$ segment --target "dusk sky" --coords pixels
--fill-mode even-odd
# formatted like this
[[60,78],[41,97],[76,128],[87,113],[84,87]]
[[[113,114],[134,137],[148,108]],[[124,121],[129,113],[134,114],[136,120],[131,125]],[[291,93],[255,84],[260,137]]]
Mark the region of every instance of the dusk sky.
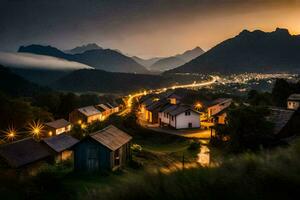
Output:
[[272,31],[277,27],[288,28],[292,34],[300,34],[300,0],[171,0],[21,0],[0,0],[0,51],[16,51],[20,45],[37,44],[48,44],[63,49],[67,49],[84,44],[94,42],[103,47],[122,50],[122,52],[143,57],[162,56],[173,55],[198,46],[207,50],[223,40],[233,36],[245,29],[253,30],[258,29],[266,31]]

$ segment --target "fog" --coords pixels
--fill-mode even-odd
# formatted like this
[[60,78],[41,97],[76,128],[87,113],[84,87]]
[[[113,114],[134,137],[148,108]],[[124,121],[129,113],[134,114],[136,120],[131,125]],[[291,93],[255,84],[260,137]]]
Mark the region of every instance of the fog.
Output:
[[49,56],[39,55],[28,53],[18,53],[0,52],[0,64],[7,67],[16,68],[40,69],[55,70],[67,70],[88,69],[93,69],[93,67],[80,63],[66,60]]

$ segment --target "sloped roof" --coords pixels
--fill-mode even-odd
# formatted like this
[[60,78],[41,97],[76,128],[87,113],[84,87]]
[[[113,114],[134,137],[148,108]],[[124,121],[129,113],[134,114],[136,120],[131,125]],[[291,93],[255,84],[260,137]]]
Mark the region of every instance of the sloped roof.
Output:
[[189,110],[196,113],[200,113],[199,112],[194,110],[189,106],[185,105],[181,105],[179,106],[175,109],[169,112],[170,115],[175,116],[180,114],[184,112]]
[[289,96],[288,99],[289,100],[296,101],[300,101],[300,94],[293,94]]
[[278,134],[286,125],[292,117],[295,111],[291,110],[282,109],[280,108],[270,108],[270,114],[267,118],[267,120],[268,120],[274,124],[274,128],[273,130],[274,134]]
[[208,106],[212,106],[223,103],[229,101],[233,100],[229,98],[219,98],[217,99],[216,99],[211,102],[210,103]]
[[11,167],[18,168],[26,165],[46,158],[51,155],[47,148],[40,143],[31,138],[27,138],[22,140],[21,140],[11,143],[3,145],[0,148],[0,156],[4,158]]
[[111,109],[110,108],[108,105],[102,104],[100,104],[96,106],[100,107],[106,111]]
[[78,108],[77,110],[86,116],[90,116],[98,114],[100,114],[102,113],[93,106],[88,106],[86,107]]
[[91,134],[89,136],[95,140],[96,141],[113,151],[117,150],[119,148],[130,141],[132,138],[131,136],[119,129],[112,125],[109,125],[109,126],[101,130]]
[[179,105],[169,104],[169,105],[164,107],[159,111],[167,113],[171,112],[171,111],[176,109],[178,106]]
[[154,103],[146,107],[148,109],[146,110],[153,111],[159,109],[163,106],[169,103],[168,102],[167,100],[159,100],[161,101],[152,102]]
[[61,152],[70,148],[79,142],[79,140],[69,135],[65,134],[62,134],[58,135],[43,139],[43,142],[52,149],[57,152]]
[[45,123],[45,125],[56,129],[62,128],[67,126],[71,124],[71,123],[67,121],[64,119],[58,119],[60,120],[56,120],[51,122]]

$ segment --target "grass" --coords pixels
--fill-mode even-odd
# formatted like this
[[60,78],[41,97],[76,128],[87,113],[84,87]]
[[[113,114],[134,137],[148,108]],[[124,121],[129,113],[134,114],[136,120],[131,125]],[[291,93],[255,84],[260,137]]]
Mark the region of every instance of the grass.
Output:
[[96,199],[101,197],[108,200],[112,199],[116,200],[120,199],[124,200],[128,199],[132,200],[139,199],[192,199],[254,199],[296,199],[300,194],[299,188],[300,184],[300,160],[298,159],[300,151],[300,141],[286,149],[280,149],[270,152],[263,152],[259,154],[245,153],[239,156],[226,161],[221,166],[214,168],[198,168],[176,171],[170,174],[153,174],[148,173],[144,174],[143,178],[125,185],[121,184],[113,190],[118,192],[99,193],[95,192],[87,196],[87,199]]

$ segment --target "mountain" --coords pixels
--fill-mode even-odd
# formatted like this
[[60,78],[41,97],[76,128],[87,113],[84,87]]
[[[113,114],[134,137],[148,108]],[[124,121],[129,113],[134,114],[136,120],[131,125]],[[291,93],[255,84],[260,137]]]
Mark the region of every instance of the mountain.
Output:
[[17,96],[26,97],[32,96],[43,91],[43,88],[33,83],[28,81],[21,77],[13,73],[10,69],[0,65],[0,92],[13,96]]
[[176,57],[178,57],[187,62],[188,62],[201,55],[206,52],[201,48],[199,47],[195,47],[194,49],[185,51],[183,54],[176,55]]
[[94,43],[90,43],[88,44],[76,47],[72,49],[67,50],[63,51],[66,53],[73,54],[78,54],[86,52],[84,51],[99,49],[103,49],[103,48]]
[[156,62],[152,65],[151,65],[150,69],[154,71],[163,71],[172,69],[178,66],[180,66],[187,62],[186,61],[178,57],[174,56],[173,57],[169,57],[161,59]]
[[172,69],[182,65],[203,54],[205,52],[199,47],[197,47],[191,50],[188,50],[181,54],[177,54],[177,55],[165,58],[163,58],[157,61],[150,66],[150,69],[156,71],[164,71]]
[[149,67],[159,60],[163,58],[159,57],[156,57],[148,59],[143,59],[136,56],[133,56],[132,59],[133,59],[138,63],[142,65],[143,65],[143,66],[148,68]]
[[89,50],[82,53],[76,54],[68,54],[63,52],[56,48],[50,46],[34,45],[27,46],[21,46],[17,52],[24,52],[36,54],[45,55],[66,59],[66,60],[79,62],[88,65],[97,69],[114,72],[140,73],[147,73],[148,71],[147,69],[136,62],[131,58],[124,55],[116,51],[108,49],[99,49]]
[[258,30],[252,32],[245,30],[235,37],[224,41],[202,55],[187,63],[165,73],[215,73],[213,72],[222,73],[232,73],[255,72],[291,72],[300,71],[300,36],[291,35],[287,29],[282,29],[278,28],[272,32],[265,32]]
[[80,92],[83,91],[91,91],[112,93],[113,92],[125,92],[136,91],[142,89],[142,88],[147,89],[153,88],[160,87],[164,84],[164,78],[161,76],[141,74],[137,74],[121,73],[114,72],[114,73],[101,70],[87,70],[78,70],[71,73],[65,76],[54,83],[52,87],[59,90]]

